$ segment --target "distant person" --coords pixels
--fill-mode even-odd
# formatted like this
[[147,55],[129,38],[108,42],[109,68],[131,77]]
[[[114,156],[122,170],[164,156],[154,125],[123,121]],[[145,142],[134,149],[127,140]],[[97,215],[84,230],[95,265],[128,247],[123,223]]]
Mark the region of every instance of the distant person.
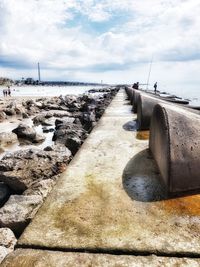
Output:
[[139,89],[139,82],[135,83],[134,83],[132,87],[134,89]]
[[156,95],[157,91],[157,81],[154,85],[154,92]]
[[12,97],[11,96],[11,91],[9,86],[7,92],[8,96]]
[[3,96],[6,97],[6,89],[4,89],[3,92]]

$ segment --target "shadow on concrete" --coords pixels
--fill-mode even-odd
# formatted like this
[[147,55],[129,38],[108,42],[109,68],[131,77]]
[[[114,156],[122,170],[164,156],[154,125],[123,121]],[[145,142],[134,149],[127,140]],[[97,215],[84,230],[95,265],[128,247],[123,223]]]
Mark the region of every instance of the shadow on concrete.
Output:
[[137,120],[132,120],[134,121],[129,121],[123,125],[123,129],[127,131],[137,131],[138,127],[138,123]]
[[162,181],[162,179],[156,164],[152,156],[149,151],[149,149],[145,149],[133,157],[127,164],[123,172],[122,179],[123,187],[124,189],[131,199],[142,202],[152,202],[189,196],[193,195],[200,194],[200,189],[172,194],[168,193],[167,189]]
[[131,199],[138,201],[145,202],[152,202],[157,201],[164,200],[169,198],[165,187],[163,183],[157,167],[155,162],[150,154],[149,150],[147,149],[142,151],[136,155],[129,161],[124,170],[122,178],[123,180],[123,186],[125,190]]

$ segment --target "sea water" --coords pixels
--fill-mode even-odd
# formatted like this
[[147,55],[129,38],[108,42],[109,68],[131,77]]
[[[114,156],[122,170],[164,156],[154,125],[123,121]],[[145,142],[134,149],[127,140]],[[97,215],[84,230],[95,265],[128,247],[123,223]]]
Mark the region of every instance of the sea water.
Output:
[[[42,97],[66,95],[71,94],[76,95],[84,93],[91,89],[96,88],[102,88],[102,86],[18,86],[16,85],[11,87],[11,90],[12,96],[19,96],[23,97],[23,96],[27,97],[36,96]],[[158,89],[160,92],[164,92],[175,95],[179,97],[181,97],[190,101],[190,105],[200,106],[200,87],[196,84],[174,85],[167,84],[163,84],[158,82]],[[3,86],[0,86],[0,97],[4,96],[3,95],[3,90],[7,87]],[[149,90],[153,90],[153,85],[149,85]],[[146,89],[146,85],[145,87],[142,89]]]
[[[96,88],[102,88],[102,86],[20,86],[14,85],[12,86],[11,87],[11,94],[13,97],[18,96],[22,97],[25,96],[25,97],[32,96],[47,97],[64,95],[63,96],[70,94],[76,95],[84,93],[91,89]],[[0,97],[4,96],[3,95],[3,89],[7,89],[6,88],[5,86],[0,86]]]
[[[165,92],[165,93],[174,95],[190,101],[189,104],[192,105],[196,106],[200,106],[200,84],[198,87],[198,84],[180,84],[182,85],[175,84],[169,85],[171,84],[158,83],[158,87],[157,89],[161,92]],[[153,85],[150,85],[149,88],[150,90],[154,90]]]

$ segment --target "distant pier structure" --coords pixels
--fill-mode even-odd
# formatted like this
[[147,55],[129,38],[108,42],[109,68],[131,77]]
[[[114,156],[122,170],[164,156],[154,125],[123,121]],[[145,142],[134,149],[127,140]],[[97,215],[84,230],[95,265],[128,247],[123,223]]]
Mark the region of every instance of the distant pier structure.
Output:
[[41,81],[40,68],[40,63],[38,61],[38,80],[39,84]]

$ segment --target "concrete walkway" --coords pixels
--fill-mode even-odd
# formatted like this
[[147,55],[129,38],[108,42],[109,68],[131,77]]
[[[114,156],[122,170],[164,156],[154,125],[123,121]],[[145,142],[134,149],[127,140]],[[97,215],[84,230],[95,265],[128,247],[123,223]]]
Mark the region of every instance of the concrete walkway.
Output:
[[18,242],[18,249],[5,260],[2,266],[20,266],[24,267],[41,266],[166,266],[200,266],[200,195],[196,195],[172,199],[168,199],[161,183],[158,171],[147,149],[149,140],[140,140],[147,137],[149,133],[139,133],[135,131],[135,116],[131,112],[131,107],[125,99],[125,91],[120,91],[107,109],[103,116],[84,144],[74,158],[52,192],[48,197],[31,224],[27,228]]

